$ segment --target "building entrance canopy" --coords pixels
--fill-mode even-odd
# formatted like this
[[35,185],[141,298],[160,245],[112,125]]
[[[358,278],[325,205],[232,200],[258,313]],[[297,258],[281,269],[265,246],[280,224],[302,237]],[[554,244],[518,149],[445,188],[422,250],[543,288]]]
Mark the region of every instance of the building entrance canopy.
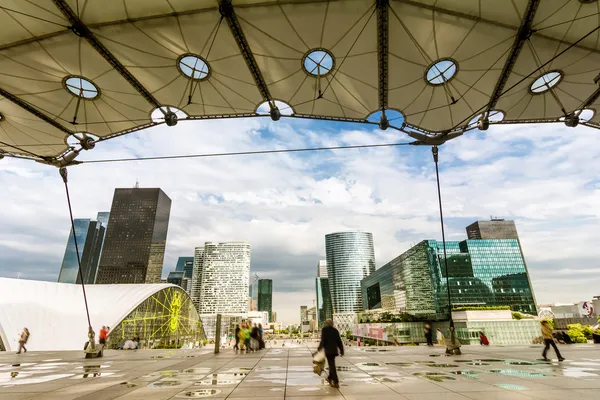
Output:
[[495,123],[565,122],[568,126],[584,125],[600,128],[599,102],[600,58],[600,4],[594,0],[516,0],[509,2],[493,0],[293,0],[52,0],[24,1],[0,0],[0,155],[30,158],[56,165],[68,165],[80,149],[90,150],[97,142],[160,124],[175,125],[182,120],[264,116],[277,120],[284,116],[380,124],[380,128],[396,127],[424,144],[440,144],[470,129],[484,129]]

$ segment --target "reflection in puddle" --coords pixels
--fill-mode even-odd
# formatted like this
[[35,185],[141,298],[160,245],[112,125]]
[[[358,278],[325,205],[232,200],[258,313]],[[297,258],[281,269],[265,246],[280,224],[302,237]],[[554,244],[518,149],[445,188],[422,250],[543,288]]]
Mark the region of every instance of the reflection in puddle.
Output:
[[464,377],[470,379],[477,380],[479,379],[475,376],[481,373],[478,371],[450,371],[451,374],[460,375]]
[[189,368],[184,370],[181,372],[188,374],[206,374],[210,372],[211,370],[211,368]]
[[504,363],[511,365],[519,365],[526,366],[535,365],[535,363],[524,361],[512,360],[508,360]]
[[479,362],[469,362],[471,363],[466,363],[467,365],[474,366],[485,366],[490,365],[489,363]]
[[413,375],[421,377],[437,382],[442,382],[445,380],[456,380],[456,378],[449,376],[445,374],[432,372],[416,372],[418,373],[413,373]]
[[387,365],[391,365],[399,367],[409,367],[415,365],[412,363],[407,363],[397,362],[394,362],[390,363],[386,363]]
[[520,370],[490,370],[490,372],[503,375],[510,376],[528,378],[544,378],[550,376],[545,374],[537,373],[532,373]]
[[452,364],[431,364],[428,366],[432,367],[443,368],[454,368],[458,367],[458,365]]
[[148,384],[147,387],[150,388],[157,388],[176,387],[185,385],[189,385],[192,383],[187,381],[170,380],[164,379],[166,380],[162,380]]
[[510,390],[518,391],[522,391],[529,390],[528,388],[523,386],[512,384],[495,384],[495,386],[505,389]]
[[220,391],[222,390],[214,389],[202,389],[198,390],[182,392],[174,397],[181,398],[196,398],[209,397],[222,392]]
[[212,386],[220,386],[238,384],[242,381],[240,380],[229,380],[209,379],[204,379],[199,381],[193,386],[207,386],[205,385]]

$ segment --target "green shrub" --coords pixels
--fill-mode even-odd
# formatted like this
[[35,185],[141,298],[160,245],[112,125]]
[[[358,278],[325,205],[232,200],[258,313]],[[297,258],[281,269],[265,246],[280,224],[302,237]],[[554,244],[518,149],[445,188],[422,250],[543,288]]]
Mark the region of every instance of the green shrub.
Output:
[[583,326],[582,331],[587,340],[592,340],[593,334],[594,333],[592,327],[588,325],[584,325],[586,326]]
[[573,342],[574,343],[587,343],[587,340],[585,334],[584,336],[583,327],[581,324],[568,324],[567,327],[567,333]]
[[523,317],[521,313],[517,312],[512,312],[512,318],[516,320],[521,320]]

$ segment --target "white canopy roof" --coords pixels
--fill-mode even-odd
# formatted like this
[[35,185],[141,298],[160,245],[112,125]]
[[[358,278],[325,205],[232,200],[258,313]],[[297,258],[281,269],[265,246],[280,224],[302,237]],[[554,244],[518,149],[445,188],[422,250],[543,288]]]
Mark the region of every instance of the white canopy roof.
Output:
[[179,118],[197,119],[253,116],[278,104],[280,113],[298,117],[365,122],[372,113],[396,110],[404,115],[391,123],[415,138],[420,133],[443,140],[450,134],[474,128],[480,115],[487,111],[492,123],[557,122],[575,116],[588,126],[600,128],[598,79],[600,70],[600,2],[589,0],[218,0],[0,0],[0,152],[56,163],[57,157],[81,148],[78,139],[103,140],[164,122],[172,123],[170,106],[179,110]]
[[[32,333],[26,346],[30,350],[82,350],[87,338],[88,325],[81,285],[5,278],[0,278],[0,337],[8,351],[16,351],[18,347],[18,336],[25,326]],[[115,327],[134,309],[150,296],[163,289],[176,286],[169,284],[135,284],[115,285],[87,285],[86,290],[91,322],[96,333],[96,341],[100,330],[103,325]]]

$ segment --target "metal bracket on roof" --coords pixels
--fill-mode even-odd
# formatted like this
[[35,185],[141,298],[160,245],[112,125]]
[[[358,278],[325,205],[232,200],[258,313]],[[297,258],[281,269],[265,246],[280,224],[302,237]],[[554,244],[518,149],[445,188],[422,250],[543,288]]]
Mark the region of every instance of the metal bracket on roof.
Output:
[[71,24],[72,31],[77,35],[84,38],[116,71],[132,85],[137,92],[156,108],[160,107],[160,103],[121,63],[97,38],[91,31],[79,18],[72,8],[67,4],[66,0],[52,0],[55,4]]
[[438,146],[443,144],[450,140],[454,139],[462,135],[464,131],[458,131],[449,133],[445,133],[434,136],[429,136],[415,132],[405,132],[410,136],[418,141],[410,144],[417,145],[421,145]]
[[377,33],[378,41],[377,45],[379,81],[378,85],[379,97],[379,107],[382,111],[388,108],[388,64],[389,42],[389,0],[376,0],[377,12]]
[[27,102],[7,91],[1,88],[0,89],[0,95],[23,109],[34,115],[40,119],[56,128],[65,133],[69,135],[73,135],[73,132],[68,129],[52,118],[36,108]]
[[519,55],[526,41],[531,35],[533,33],[532,26],[535,15],[541,0],[529,0],[528,4],[513,44],[512,49],[507,58],[502,71],[499,77],[486,109],[488,111],[494,109],[502,93]]
[[273,120],[279,120],[272,117],[278,115],[274,109],[277,109],[271,95],[267,85],[251,50],[244,33],[235,13],[231,0],[219,0],[219,12],[224,17],[245,61],[260,93],[264,100],[269,102],[271,111],[270,114]]
[[600,73],[594,79],[594,83],[598,84],[599,86],[581,105],[578,110],[575,110],[567,115],[564,120],[566,127],[577,127],[580,121],[579,116],[581,112],[585,109],[589,107],[594,103],[600,98]]
[[58,168],[74,165],[83,163],[79,161],[75,161],[75,158],[79,155],[80,151],[72,148],[60,157],[52,158],[47,158],[40,160],[35,160],[36,162],[57,167]]

